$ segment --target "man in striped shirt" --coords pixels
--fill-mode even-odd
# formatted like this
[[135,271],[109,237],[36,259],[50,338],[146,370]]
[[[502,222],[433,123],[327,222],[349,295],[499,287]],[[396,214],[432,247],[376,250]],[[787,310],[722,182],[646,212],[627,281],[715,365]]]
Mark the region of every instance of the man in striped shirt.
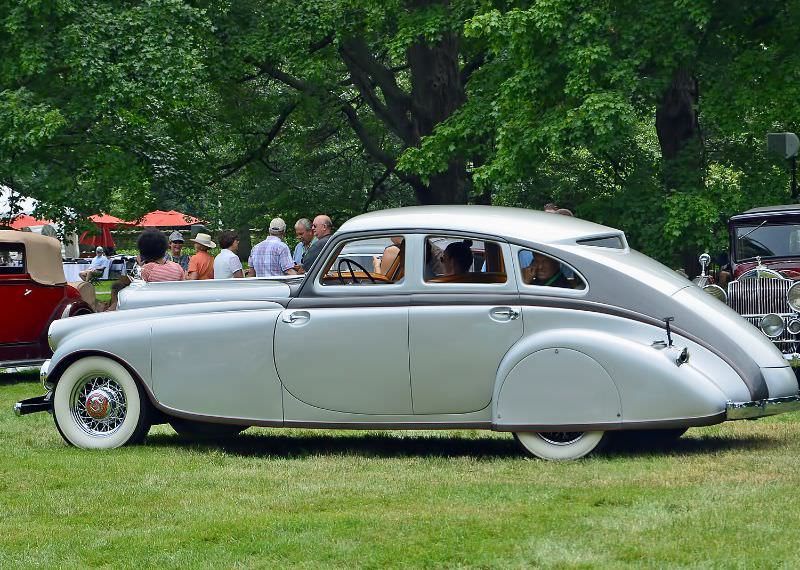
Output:
[[179,281],[186,279],[186,273],[180,265],[172,261],[167,261],[164,256],[168,246],[166,235],[159,231],[148,230],[142,233],[137,240],[137,246],[139,250],[142,267],[141,272],[142,279],[147,282],[172,281]]
[[248,271],[248,277],[259,277],[296,274],[295,264],[288,246],[283,240],[286,229],[286,223],[280,218],[275,218],[270,222],[269,235],[266,239],[253,247],[248,262],[249,266]]

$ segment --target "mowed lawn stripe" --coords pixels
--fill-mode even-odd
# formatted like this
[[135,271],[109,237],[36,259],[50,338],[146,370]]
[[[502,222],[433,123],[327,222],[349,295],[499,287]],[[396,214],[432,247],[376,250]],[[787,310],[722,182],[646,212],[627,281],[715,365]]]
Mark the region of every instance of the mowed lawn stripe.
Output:
[[366,432],[250,429],[230,444],[199,445],[182,442],[167,425],[154,428],[144,446],[94,453],[64,446],[48,414],[16,418],[9,412],[14,401],[40,393],[41,389],[31,376],[0,378],[0,425],[0,567],[148,567],[339,568],[429,567],[590,568],[689,567],[693,568],[796,567],[800,562],[797,552],[800,414],[693,430],[668,450],[645,452],[622,451],[570,463],[550,463],[524,458],[509,435],[476,431]]

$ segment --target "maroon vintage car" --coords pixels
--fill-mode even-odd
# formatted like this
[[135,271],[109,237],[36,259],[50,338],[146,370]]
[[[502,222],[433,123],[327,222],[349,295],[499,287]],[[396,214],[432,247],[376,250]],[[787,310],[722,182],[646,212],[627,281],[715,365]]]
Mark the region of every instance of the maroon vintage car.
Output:
[[[756,326],[773,341],[799,373],[800,363],[800,204],[755,208],[731,217],[728,224],[730,240],[729,259],[731,280],[725,287],[725,279],[719,280],[719,285],[711,284],[705,273],[695,280],[706,291],[722,300]],[[707,265],[709,258],[701,255],[701,264]]]
[[6,368],[39,365],[52,354],[47,341],[48,328],[53,320],[94,312],[94,287],[88,283],[67,284],[64,275],[59,240],[27,232],[0,230],[0,368]]

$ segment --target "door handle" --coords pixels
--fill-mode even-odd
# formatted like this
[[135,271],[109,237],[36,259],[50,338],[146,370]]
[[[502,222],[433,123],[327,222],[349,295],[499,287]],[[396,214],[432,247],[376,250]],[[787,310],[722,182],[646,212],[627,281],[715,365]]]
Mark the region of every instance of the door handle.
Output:
[[282,316],[282,320],[283,322],[292,324],[305,322],[310,319],[310,314],[306,311],[294,311],[290,312],[284,312]]
[[30,289],[25,289],[23,296],[27,296],[31,294],[32,292],[32,290]]
[[502,307],[500,308],[496,308],[491,310],[491,315],[495,317],[502,317],[509,320],[516,320],[519,316],[519,312],[509,307]]

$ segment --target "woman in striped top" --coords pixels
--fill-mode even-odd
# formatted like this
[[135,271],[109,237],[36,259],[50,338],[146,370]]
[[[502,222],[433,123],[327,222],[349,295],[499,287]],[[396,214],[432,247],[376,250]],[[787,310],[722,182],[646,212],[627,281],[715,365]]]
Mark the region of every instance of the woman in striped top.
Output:
[[137,240],[137,246],[139,250],[142,266],[141,275],[143,280],[147,282],[172,281],[178,281],[186,279],[186,273],[180,265],[172,261],[167,261],[164,256],[168,246],[167,237],[160,231],[149,230],[142,233]]

